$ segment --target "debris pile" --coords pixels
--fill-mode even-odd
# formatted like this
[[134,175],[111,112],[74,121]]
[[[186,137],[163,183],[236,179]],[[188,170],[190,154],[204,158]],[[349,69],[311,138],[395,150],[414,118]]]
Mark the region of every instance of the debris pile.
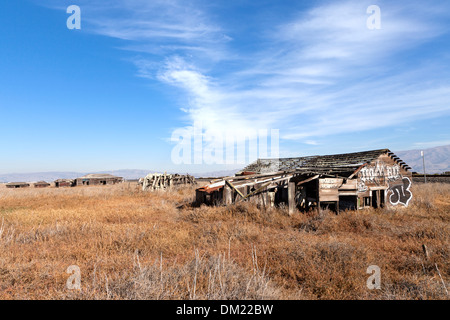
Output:
[[142,186],[142,190],[145,191],[161,190],[165,190],[172,187],[183,185],[192,184],[196,184],[194,177],[189,175],[170,174],[162,173],[164,174],[158,173],[154,173],[152,174],[148,174],[145,178],[141,178],[139,182]]

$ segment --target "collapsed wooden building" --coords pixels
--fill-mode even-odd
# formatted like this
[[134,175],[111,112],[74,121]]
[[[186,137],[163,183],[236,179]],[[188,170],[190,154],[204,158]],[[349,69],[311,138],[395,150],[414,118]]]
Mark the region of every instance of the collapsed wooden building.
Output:
[[35,183],[32,185],[36,188],[43,188],[50,187],[51,184],[45,181],[39,181]]
[[190,184],[192,185],[196,184],[195,177],[188,175],[170,174],[152,173],[154,174],[149,174],[144,178],[140,179],[138,183],[142,185],[142,191],[165,190],[174,187],[182,185],[186,185]]
[[71,187],[75,186],[75,180],[73,179],[58,179],[54,181],[54,184],[56,188],[65,187]]
[[77,186],[88,185],[112,185],[118,183],[120,183],[124,181],[123,177],[119,177],[109,174],[88,174],[84,176],[76,179],[75,180],[75,185]]
[[392,152],[388,149],[376,150],[343,154],[290,158],[268,159],[259,159],[249,165],[232,177],[223,178],[196,190],[196,203],[217,204],[227,205],[241,201],[253,201],[262,206],[272,206],[284,203],[288,205],[289,213],[293,213],[296,208],[301,210],[318,209],[328,207],[338,212],[344,209],[361,209],[367,207],[377,208],[387,206],[408,205],[413,196],[410,190],[412,178],[411,168]]
[[30,187],[30,184],[25,182],[11,182],[6,184],[6,188],[16,188],[14,189],[21,188],[25,188]]

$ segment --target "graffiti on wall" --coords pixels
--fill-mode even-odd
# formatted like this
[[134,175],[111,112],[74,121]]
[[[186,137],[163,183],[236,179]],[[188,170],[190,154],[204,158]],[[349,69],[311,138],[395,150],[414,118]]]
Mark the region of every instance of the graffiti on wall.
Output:
[[377,185],[385,185],[386,182],[390,182],[398,180],[402,178],[402,176],[400,173],[400,166],[396,164],[392,165],[386,165],[383,161],[379,160],[372,165],[368,165],[362,168],[359,173],[359,180],[357,186],[358,192],[365,192],[370,189],[366,185],[366,183],[373,183]]
[[389,195],[389,203],[394,206],[401,204],[407,207],[412,197],[412,192],[410,191],[411,181],[408,177],[403,177],[400,168],[399,164],[389,165],[378,159],[374,164],[364,166],[359,172],[357,186],[357,191],[361,193],[367,192],[370,189],[366,183],[375,184],[378,186],[388,186],[387,195]]
[[379,184],[383,178],[389,181],[393,181],[397,180],[401,178],[400,171],[400,166],[396,164],[392,165],[387,165],[382,161],[377,161],[374,165],[368,166],[363,167],[360,171],[359,177],[361,182],[365,183],[370,182]]
[[364,182],[360,181],[357,184],[357,188],[358,192],[364,192],[368,191],[368,187],[366,186]]
[[390,203],[395,206],[399,204],[403,204],[404,206],[408,206],[409,201],[412,199],[412,193],[409,189],[411,185],[411,180],[407,177],[403,177],[402,180],[402,184],[398,184],[391,186],[390,184],[389,188],[389,192],[391,192],[389,199]]

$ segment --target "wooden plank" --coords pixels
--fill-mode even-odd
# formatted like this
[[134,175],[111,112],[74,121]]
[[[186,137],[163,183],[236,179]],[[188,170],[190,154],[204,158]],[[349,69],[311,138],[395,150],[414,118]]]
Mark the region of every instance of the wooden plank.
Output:
[[289,182],[288,185],[288,211],[289,215],[292,215],[295,211],[296,205],[295,198],[295,194],[296,186],[295,182]]
[[317,191],[316,190],[317,200],[317,208],[319,215],[321,211],[320,204],[319,188],[319,183],[317,179],[316,185]]
[[227,180],[225,180],[225,183],[231,187],[233,189],[243,198],[244,198],[244,196],[231,182]]
[[356,190],[357,188],[357,180],[355,179],[351,179],[353,180],[347,180],[347,182],[343,184],[339,187],[339,190]]
[[227,185],[225,185],[223,190],[223,194],[224,204],[227,205],[232,204],[232,189]]
[[358,192],[358,197],[369,197],[370,195],[370,191],[367,191],[363,192]]
[[355,172],[348,177],[349,180],[353,178],[356,174],[358,174],[361,169],[367,165],[367,163],[365,163],[359,167]]
[[297,185],[300,185],[311,181],[316,179],[320,177],[320,175],[316,175],[314,176],[309,178],[305,180],[298,182]]
[[343,179],[335,178],[322,178],[320,179],[319,180],[319,187],[322,189],[336,189],[340,187],[343,183]]
[[238,176],[228,177],[224,178],[224,179],[235,182],[243,180],[247,180],[259,178],[264,178],[269,177],[282,175],[291,174],[294,172],[292,171],[278,171],[280,172],[268,173],[256,174],[252,175]]
[[320,197],[320,201],[323,202],[328,202],[328,201],[332,202],[339,201],[339,196],[337,195],[321,195]]
[[[253,181],[245,181],[233,182],[233,183],[236,188],[239,187],[252,186],[256,184],[267,182],[277,182],[290,179],[294,176],[292,175],[285,175],[280,177],[278,176],[274,176],[264,177],[260,179],[256,179]],[[231,180],[226,180],[229,181],[233,181]]]
[[336,194],[336,196],[339,192],[338,189],[320,189],[319,193],[322,194],[326,195],[331,194]]
[[388,188],[385,186],[371,186],[368,188],[372,191],[379,190],[385,190]]
[[265,188],[270,184],[272,183],[271,181],[269,182],[264,184],[260,187],[252,192],[249,193],[244,197],[239,200],[243,200],[252,196]]
[[339,196],[356,196],[358,195],[357,191],[352,191],[348,190],[350,191],[340,191],[338,192]]

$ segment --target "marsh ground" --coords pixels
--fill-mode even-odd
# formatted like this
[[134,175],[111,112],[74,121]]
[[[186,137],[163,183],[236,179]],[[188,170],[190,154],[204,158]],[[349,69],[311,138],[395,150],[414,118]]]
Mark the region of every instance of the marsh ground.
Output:
[[[415,184],[412,189],[414,197],[409,207],[400,210],[376,209],[343,212],[339,215],[326,211],[322,212],[298,213],[289,217],[285,208],[262,210],[249,203],[223,207],[193,207],[194,188],[188,188],[164,192],[143,193],[134,185],[125,183],[116,186],[32,189],[0,189],[0,299],[448,299],[450,271],[450,184]],[[381,290],[369,290],[365,284],[369,276],[366,271],[370,265],[378,265],[381,271]],[[67,290],[66,282],[70,275],[66,271],[70,265],[79,266],[81,273],[81,290]],[[424,254],[423,245],[427,248],[428,257]]]

